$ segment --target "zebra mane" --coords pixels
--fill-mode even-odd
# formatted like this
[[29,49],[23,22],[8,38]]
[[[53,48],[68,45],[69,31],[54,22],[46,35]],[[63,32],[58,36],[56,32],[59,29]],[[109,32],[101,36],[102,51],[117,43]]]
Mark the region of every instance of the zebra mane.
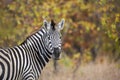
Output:
[[20,45],[25,44],[27,42],[27,38],[28,39],[33,35],[38,32],[38,31],[42,28],[38,29],[37,30],[30,33],[30,36],[29,34],[21,44],[20,42]]
[[51,26],[52,30],[55,30],[55,26],[56,24],[52,19],[51,22]]
[[[40,30],[41,30],[41,28],[43,28],[42,26],[39,30],[38,28],[37,30],[33,32],[27,37],[26,38],[20,45],[25,44],[27,40],[28,39],[33,35]],[[51,20],[51,29],[53,30],[57,29],[55,28],[56,22],[55,24],[54,20]]]
[[21,45],[26,43],[28,38],[31,36],[27,36],[29,37],[26,37],[24,41],[21,43],[19,44]]

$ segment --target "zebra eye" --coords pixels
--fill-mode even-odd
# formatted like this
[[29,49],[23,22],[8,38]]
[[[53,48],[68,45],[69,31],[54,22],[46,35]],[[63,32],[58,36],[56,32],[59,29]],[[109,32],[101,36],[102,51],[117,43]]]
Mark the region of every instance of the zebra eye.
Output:
[[60,35],[60,40],[62,37],[62,35]]
[[60,33],[60,38],[61,40],[62,36]]
[[50,40],[50,36],[48,36],[48,40]]
[[60,35],[60,40],[62,38]]

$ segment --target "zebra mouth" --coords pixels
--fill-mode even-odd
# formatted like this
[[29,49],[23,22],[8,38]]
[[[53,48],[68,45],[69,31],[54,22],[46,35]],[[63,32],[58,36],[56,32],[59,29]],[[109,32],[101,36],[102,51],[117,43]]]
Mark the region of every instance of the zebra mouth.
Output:
[[59,48],[54,48],[53,57],[55,60],[59,60],[60,59],[60,55],[61,51]]

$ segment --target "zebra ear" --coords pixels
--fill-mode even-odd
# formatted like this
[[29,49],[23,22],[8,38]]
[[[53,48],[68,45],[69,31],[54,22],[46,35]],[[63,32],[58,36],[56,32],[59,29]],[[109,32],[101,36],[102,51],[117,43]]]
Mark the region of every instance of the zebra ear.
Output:
[[48,20],[44,20],[43,23],[44,27],[48,30],[50,29],[50,26],[48,22],[46,21]]
[[57,27],[59,31],[63,29],[65,21],[63,18],[58,24],[58,27]]

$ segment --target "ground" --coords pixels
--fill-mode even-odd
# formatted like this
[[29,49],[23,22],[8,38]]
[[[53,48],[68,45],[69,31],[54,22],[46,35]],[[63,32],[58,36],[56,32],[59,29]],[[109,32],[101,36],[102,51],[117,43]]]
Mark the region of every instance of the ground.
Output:
[[73,74],[73,69],[75,68],[61,65],[59,67],[59,71],[58,73],[54,73],[53,70],[53,66],[51,62],[49,63],[48,63],[46,67],[44,69],[40,78],[40,80],[120,80],[120,65],[117,63],[110,63],[106,62],[100,63],[91,63],[83,65],[80,66],[76,73]]

